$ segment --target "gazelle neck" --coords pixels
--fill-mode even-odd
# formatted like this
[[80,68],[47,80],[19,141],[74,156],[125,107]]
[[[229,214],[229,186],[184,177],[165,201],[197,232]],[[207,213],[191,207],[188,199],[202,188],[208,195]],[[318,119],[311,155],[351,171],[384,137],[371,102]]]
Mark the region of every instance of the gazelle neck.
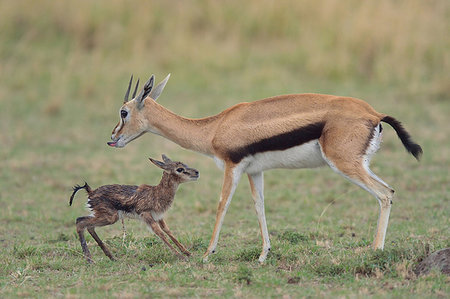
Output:
[[176,143],[184,148],[210,155],[212,154],[212,148],[211,144],[212,138],[212,134],[216,125],[217,116],[215,116],[199,119],[191,119],[180,116],[176,114],[155,102],[154,101],[151,105],[145,106],[148,125],[147,131],[160,135]]

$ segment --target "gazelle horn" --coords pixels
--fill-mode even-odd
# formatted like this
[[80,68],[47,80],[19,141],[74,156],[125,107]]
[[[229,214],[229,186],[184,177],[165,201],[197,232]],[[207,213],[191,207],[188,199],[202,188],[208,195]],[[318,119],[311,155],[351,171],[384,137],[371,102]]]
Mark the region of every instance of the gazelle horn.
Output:
[[133,78],[133,76],[132,74],[130,79],[128,88],[124,97],[124,103],[128,102],[129,94]]

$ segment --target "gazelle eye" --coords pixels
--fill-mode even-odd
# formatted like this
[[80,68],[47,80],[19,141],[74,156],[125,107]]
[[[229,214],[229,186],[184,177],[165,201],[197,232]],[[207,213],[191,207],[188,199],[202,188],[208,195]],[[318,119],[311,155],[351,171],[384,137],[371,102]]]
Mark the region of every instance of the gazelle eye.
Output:
[[176,171],[180,173],[183,172],[183,168],[178,168]]
[[126,118],[128,114],[128,112],[124,110],[121,110],[120,113],[122,118]]

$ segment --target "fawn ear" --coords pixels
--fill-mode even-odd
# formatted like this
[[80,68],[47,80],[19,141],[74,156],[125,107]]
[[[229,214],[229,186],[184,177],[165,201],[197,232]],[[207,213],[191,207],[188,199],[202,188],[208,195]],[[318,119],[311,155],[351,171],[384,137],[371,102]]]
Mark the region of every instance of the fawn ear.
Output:
[[152,159],[153,158],[149,158],[149,159],[153,164],[162,169],[166,170],[167,167],[166,164],[160,161]]
[[168,74],[165,79],[160,82],[156,87],[152,89],[149,96],[154,100],[156,101],[162,92],[166,84],[170,77],[170,74]]
[[172,160],[168,158],[165,154],[162,154],[162,158],[165,164],[173,163],[172,162]]

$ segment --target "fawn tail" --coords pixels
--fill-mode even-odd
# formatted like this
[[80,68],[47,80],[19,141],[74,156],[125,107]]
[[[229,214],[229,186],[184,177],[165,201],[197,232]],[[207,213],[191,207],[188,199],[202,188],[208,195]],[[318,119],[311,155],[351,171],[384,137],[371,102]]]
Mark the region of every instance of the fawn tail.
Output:
[[73,189],[74,190],[70,198],[69,204],[71,207],[73,200],[73,199],[77,191],[79,191],[81,189],[85,189],[88,194],[91,192],[91,189],[89,185],[88,185],[86,181],[85,184],[83,186],[77,185],[74,186]]

